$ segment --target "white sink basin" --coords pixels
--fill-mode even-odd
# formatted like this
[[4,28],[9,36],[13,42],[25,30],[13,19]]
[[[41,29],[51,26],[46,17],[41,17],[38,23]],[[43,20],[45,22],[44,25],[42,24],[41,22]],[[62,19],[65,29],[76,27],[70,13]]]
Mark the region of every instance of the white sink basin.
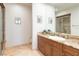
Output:
[[49,39],[61,41],[65,41],[67,39],[57,36],[49,36]]

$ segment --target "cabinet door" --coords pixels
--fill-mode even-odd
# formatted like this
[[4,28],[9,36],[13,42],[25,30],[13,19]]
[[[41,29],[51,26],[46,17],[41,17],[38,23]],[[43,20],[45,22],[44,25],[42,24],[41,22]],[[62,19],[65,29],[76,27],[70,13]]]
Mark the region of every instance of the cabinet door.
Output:
[[63,51],[64,55],[69,56],[78,56],[79,52],[78,50],[70,46],[64,45],[63,46]]
[[46,44],[45,47],[45,55],[47,56],[51,56],[51,46],[48,44]]
[[61,52],[58,48],[52,46],[51,49],[51,55],[54,56],[60,56],[61,55],[60,51]]
[[46,54],[45,50],[45,46],[44,45],[40,45],[39,48],[40,52],[44,54],[45,55]]
[[54,56],[62,56],[62,44],[58,43],[54,41],[51,41],[51,55]]
[[38,48],[40,51],[41,52],[45,55],[45,42],[41,40],[43,39],[40,37],[38,37]]

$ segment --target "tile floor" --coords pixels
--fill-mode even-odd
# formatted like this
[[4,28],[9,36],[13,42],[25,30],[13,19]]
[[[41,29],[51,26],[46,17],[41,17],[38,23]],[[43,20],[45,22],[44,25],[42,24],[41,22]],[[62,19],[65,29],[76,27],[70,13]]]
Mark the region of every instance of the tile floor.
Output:
[[41,52],[37,50],[32,50],[31,45],[31,44],[27,45],[22,45],[14,47],[8,48],[4,50],[4,55],[2,56],[43,56]]

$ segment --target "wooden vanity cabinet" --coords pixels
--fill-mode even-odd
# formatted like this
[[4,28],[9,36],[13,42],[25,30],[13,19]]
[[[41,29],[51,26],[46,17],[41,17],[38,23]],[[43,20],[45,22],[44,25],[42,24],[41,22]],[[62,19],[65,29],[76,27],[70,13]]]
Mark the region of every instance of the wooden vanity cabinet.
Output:
[[54,41],[41,36],[38,36],[38,48],[44,55],[49,56],[61,56],[62,54],[62,45],[59,43]]
[[68,46],[64,44],[59,43],[53,40],[51,40],[47,38],[40,36],[38,36],[38,48],[44,55],[49,56],[79,56],[79,50],[70,46]]

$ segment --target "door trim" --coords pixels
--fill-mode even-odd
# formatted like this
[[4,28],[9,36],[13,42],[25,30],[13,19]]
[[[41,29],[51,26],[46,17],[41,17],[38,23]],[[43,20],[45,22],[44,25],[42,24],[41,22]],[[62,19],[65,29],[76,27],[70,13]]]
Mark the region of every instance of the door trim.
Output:
[[5,7],[3,3],[0,3],[0,4],[2,11],[2,39],[3,37],[1,44],[2,50],[1,48],[2,51],[2,55],[3,53],[3,52],[5,45]]

